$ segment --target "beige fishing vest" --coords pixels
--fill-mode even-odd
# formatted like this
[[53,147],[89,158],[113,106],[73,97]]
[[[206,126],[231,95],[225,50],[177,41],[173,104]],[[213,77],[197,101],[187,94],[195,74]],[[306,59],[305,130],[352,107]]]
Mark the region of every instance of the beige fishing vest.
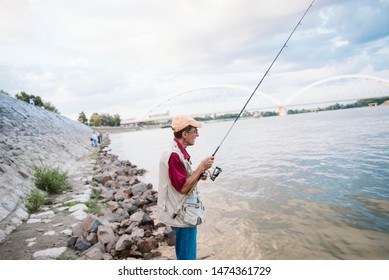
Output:
[[171,154],[174,152],[178,154],[185,167],[187,173],[187,177],[191,175],[192,173],[191,163],[187,160],[185,160],[184,156],[179,148],[177,143],[173,140],[170,150],[164,152],[161,157],[159,165],[159,178],[158,201],[158,220],[170,226],[179,227],[193,227],[205,221],[204,212],[204,208],[199,198],[197,186],[194,189],[192,194],[180,210],[175,219],[172,219],[172,216],[176,210],[179,204],[185,195],[177,191],[171,183],[168,172],[168,162]]

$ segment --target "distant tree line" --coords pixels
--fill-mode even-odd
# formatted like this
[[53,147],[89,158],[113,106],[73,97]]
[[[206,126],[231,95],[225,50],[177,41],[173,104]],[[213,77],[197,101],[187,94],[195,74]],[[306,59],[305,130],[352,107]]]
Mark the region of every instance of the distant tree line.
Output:
[[355,108],[362,107],[366,107],[370,105],[368,104],[375,104],[379,105],[383,103],[388,100],[389,100],[389,97],[383,97],[381,98],[377,98],[361,99],[356,101],[356,102],[348,104],[341,104],[337,103],[323,108],[319,107],[315,109],[300,109],[288,110],[288,114],[295,114],[313,112],[326,111],[344,109]]
[[[388,97],[376,98],[362,99],[358,100],[354,103],[348,104],[341,104],[337,103],[323,108],[319,107],[314,109],[291,109],[286,112],[289,114],[298,114],[303,113],[323,111],[345,109],[369,106],[369,104],[375,103],[379,105],[389,100],[389,95]],[[89,119],[89,121],[84,112],[81,112],[78,117],[78,121],[84,124],[92,126],[108,126],[117,127],[121,125],[121,120],[120,115],[116,114],[112,116],[109,114],[103,114],[93,113]],[[49,102],[42,100],[40,96],[29,95],[23,91],[15,95],[16,98],[36,106],[42,107],[52,112],[59,113],[56,107]],[[213,120],[228,119],[235,119],[238,115],[238,113],[229,113],[220,115],[215,114],[199,117],[195,117],[196,120],[201,121]],[[251,113],[247,111],[242,113],[242,117],[260,116],[263,117],[277,116],[278,112],[273,111],[261,112],[257,112]],[[0,94],[10,95],[10,94],[0,89]],[[154,124],[154,122],[148,122],[147,124]]]
[[[375,103],[378,105],[382,104],[389,99],[389,97],[384,97],[380,98],[376,98],[362,99],[358,100],[354,103],[346,104],[341,104],[337,103],[323,108],[320,107],[312,109],[291,109],[287,111],[287,114],[295,114],[315,112],[324,111],[344,109],[363,107],[369,106],[369,104]],[[218,115],[215,114],[198,117],[195,117],[196,120],[201,121],[215,120],[226,119],[235,119],[238,115],[238,113],[230,113],[226,114]],[[242,113],[242,117],[265,117],[278,116],[278,112],[272,111],[261,112],[257,112],[251,113],[246,111]]]
[[[103,114],[93,113],[89,120],[86,116],[84,112],[81,112],[78,117],[78,121],[87,125],[94,126],[120,126],[121,122],[120,115],[116,114],[112,116],[108,114]],[[47,101],[44,101],[40,96],[30,95],[23,91],[15,95],[15,98],[23,101],[28,103],[32,105],[41,107],[45,109],[59,114],[58,109],[54,105]],[[10,94],[0,89],[0,94],[2,94],[10,96]]]
[[89,121],[84,112],[81,112],[78,117],[78,121],[84,124],[92,126],[109,126],[113,127],[120,126],[121,122],[121,120],[120,115],[116,114],[113,117],[109,114],[103,114],[93,113],[90,118]]

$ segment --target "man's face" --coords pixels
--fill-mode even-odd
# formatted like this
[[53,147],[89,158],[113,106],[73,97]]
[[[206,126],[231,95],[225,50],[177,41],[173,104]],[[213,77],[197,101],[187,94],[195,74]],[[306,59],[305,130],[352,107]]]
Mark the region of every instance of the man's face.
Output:
[[188,146],[190,146],[194,145],[195,141],[195,139],[199,136],[197,128],[191,128],[191,130],[189,131],[184,131],[183,134],[184,141],[186,142]]

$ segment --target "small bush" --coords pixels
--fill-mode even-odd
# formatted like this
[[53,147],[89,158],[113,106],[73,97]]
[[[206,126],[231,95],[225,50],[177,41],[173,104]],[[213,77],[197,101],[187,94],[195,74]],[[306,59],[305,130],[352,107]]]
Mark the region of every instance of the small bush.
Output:
[[99,205],[98,201],[94,200],[91,200],[85,203],[88,208],[89,209],[85,212],[92,214],[96,214],[100,213],[101,209],[100,204]]
[[35,175],[35,185],[38,189],[43,190],[50,194],[57,194],[62,192],[65,190],[71,189],[71,186],[68,181],[68,176],[67,172],[63,172],[58,168],[44,167],[40,167],[34,166]]
[[26,206],[28,210],[30,213],[34,213],[38,211],[45,201],[46,197],[46,194],[44,194],[38,191],[34,191],[28,196]]

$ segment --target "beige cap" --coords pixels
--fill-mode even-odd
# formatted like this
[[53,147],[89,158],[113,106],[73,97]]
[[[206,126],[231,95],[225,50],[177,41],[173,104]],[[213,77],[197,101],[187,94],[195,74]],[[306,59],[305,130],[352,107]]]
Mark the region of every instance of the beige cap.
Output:
[[186,115],[180,115],[182,116],[178,116],[173,119],[171,126],[175,133],[185,128],[190,125],[196,128],[199,128],[203,126],[203,124],[195,120],[191,117]]

